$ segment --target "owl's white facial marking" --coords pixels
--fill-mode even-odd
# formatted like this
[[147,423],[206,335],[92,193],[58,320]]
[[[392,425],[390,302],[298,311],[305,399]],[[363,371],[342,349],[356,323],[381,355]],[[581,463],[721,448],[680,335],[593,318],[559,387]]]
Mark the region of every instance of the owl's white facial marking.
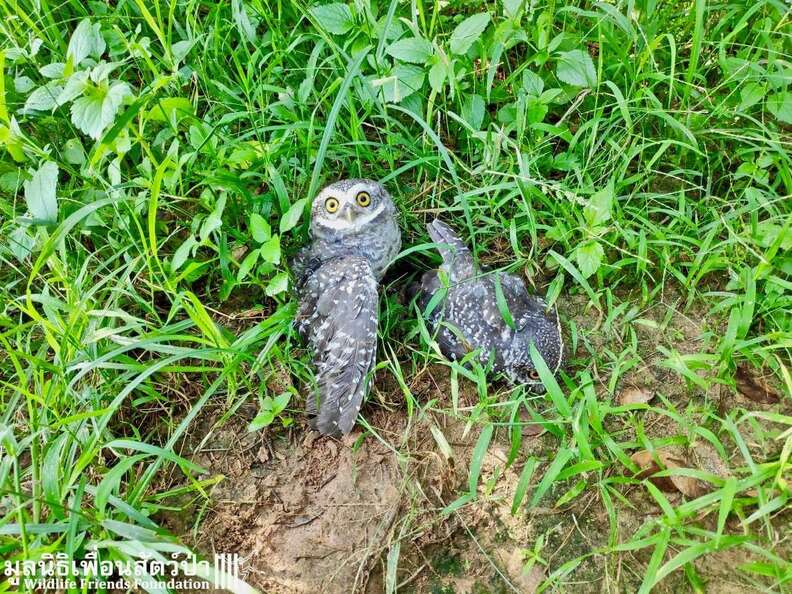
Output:
[[315,221],[319,226],[337,231],[344,231],[365,226],[382,213],[386,205],[382,200],[375,205],[363,207],[358,203],[357,196],[364,191],[369,198],[377,190],[366,183],[358,183],[344,191],[340,191],[332,186],[322,191],[316,199],[318,203],[324,205],[331,197],[337,201],[337,208],[332,212],[325,211],[321,217],[317,217]]

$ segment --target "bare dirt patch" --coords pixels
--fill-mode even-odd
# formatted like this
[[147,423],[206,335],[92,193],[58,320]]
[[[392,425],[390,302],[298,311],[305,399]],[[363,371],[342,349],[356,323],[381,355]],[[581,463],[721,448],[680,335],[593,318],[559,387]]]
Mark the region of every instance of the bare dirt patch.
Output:
[[[652,549],[607,555],[602,552],[612,538],[610,522],[597,487],[596,473],[584,473],[573,480],[556,482],[534,509],[523,504],[513,515],[511,507],[524,461],[532,456],[539,462],[526,497],[526,502],[560,445],[555,437],[526,424],[517,461],[508,467],[509,433],[505,427],[497,429],[483,462],[476,500],[447,515],[440,512],[466,490],[470,459],[481,428],[451,410],[449,372],[443,365],[429,365],[410,379],[410,390],[420,404],[434,400],[437,404],[408,420],[402,402],[401,389],[387,372],[379,372],[366,415],[377,436],[357,431],[341,441],[324,438],[302,426],[249,434],[241,427],[256,411],[244,408],[224,426],[214,427],[217,417],[203,421],[192,434],[204,439],[185,447],[184,453],[212,471],[227,476],[211,493],[211,503],[195,532],[173,519],[168,525],[204,552],[239,553],[244,560],[243,578],[263,592],[284,593],[326,592],[383,592],[388,577],[388,558],[398,557],[398,570],[394,577],[400,592],[431,593],[534,592],[540,583],[570,560],[579,560],[559,582],[576,592],[637,591]],[[658,343],[683,353],[708,352],[708,333],[720,331],[721,320],[709,320],[700,312],[676,313],[677,301],[641,313],[630,327],[597,321],[573,298],[564,307],[567,319],[575,320],[580,334],[577,353],[572,353],[573,365],[586,365],[595,379],[597,398],[618,405],[620,391],[630,388],[653,393],[652,406],[665,407],[662,397],[687,414],[692,421],[738,396],[731,390],[702,391],[663,365]],[[661,517],[662,512],[639,484],[617,487],[624,500],[613,500],[617,510],[615,542],[625,542],[646,522]],[[753,560],[743,549],[720,552],[695,561],[696,570],[715,591],[754,591],[736,566]],[[700,439],[675,455],[686,464],[725,477],[740,465],[738,452],[730,450],[726,459]],[[635,332],[636,361],[612,383],[614,368],[595,364],[590,349],[620,351],[632,337]],[[647,437],[655,439],[686,432],[672,418],[650,411],[639,411]],[[613,417],[608,427],[617,442],[635,442],[634,427]],[[474,407],[479,400],[475,386],[460,379],[459,408]],[[680,570],[662,581],[657,591],[669,592],[688,587]],[[580,477],[588,483],[580,495],[564,505],[554,505]],[[607,471],[608,478],[631,475],[618,463]],[[686,497],[678,490],[666,494],[673,506],[682,503]],[[748,443],[761,461],[761,443]],[[714,523],[716,513],[700,519],[706,526]],[[739,526],[730,520],[726,528],[739,532]],[[448,446],[438,444],[438,432]]]

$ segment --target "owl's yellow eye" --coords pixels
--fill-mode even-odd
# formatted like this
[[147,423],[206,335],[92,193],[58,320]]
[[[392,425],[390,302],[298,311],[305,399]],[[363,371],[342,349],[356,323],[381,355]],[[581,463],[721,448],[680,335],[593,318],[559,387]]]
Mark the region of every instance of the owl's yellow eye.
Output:
[[336,198],[330,197],[325,202],[325,208],[328,213],[335,213],[339,207],[339,203]]
[[357,194],[356,199],[357,204],[361,207],[368,207],[371,203],[371,198],[368,192],[362,191]]

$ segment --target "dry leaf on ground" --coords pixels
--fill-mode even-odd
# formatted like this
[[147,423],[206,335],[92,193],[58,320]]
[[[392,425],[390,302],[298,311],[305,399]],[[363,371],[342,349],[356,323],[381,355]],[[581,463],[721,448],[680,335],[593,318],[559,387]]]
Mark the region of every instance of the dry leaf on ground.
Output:
[[647,478],[660,489],[669,492],[680,492],[688,497],[694,498],[704,493],[704,489],[699,480],[692,477],[678,475],[658,477],[652,475],[662,470],[672,470],[680,468],[690,468],[690,466],[675,453],[667,449],[657,449],[654,458],[651,452],[645,450],[634,453],[630,458],[642,469],[635,477],[641,479]]
[[654,396],[654,392],[647,389],[633,386],[629,386],[622,390],[621,390],[617,396],[617,402],[620,405],[635,404],[646,404],[650,402]]
[[776,390],[761,376],[757,374],[755,370],[746,363],[741,363],[737,368],[735,378],[737,390],[747,398],[758,403],[772,404],[780,401],[780,396]]

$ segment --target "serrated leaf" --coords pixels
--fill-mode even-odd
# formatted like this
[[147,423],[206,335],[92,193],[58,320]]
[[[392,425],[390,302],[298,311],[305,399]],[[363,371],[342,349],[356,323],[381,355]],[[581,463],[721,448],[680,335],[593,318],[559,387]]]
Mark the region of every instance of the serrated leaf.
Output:
[[416,37],[399,40],[393,43],[387,48],[386,52],[393,57],[401,61],[417,64],[425,64],[429,58],[433,55],[433,47],[431,42],[425,39]]
[[594,87],[597,83],[597,74],[591,57],[587,52],[580,50],[574,50],[566,52],[561,52],[558,57],[556,72],[557,77],[562,81],[568,84],[579,87]]
[[54,162],[46,161],[41,165],[39,169],[33,172],[31,180],[24,182],[24,194],[27,207],[31,217],[37,221],[49,224],[57,221],[58,205],[56,194],[56,190],[58,174],[58,167]]
[[341,3],[334,3],[330,4],[316,6],[311,8],[310,12],[323,28],[332,33],[338,35],[342,35],[351,30],[354,24],[354,20],[351,10],[348,5]]
[[589,227],[593,228],[607,221],[611,218],[611,213],[614,194],[614,188],[613,183],[611,180],[606,187],[593,194],[584,209],[584,216]]
[[252,213],[250,220],[250,229],[253,239],[258,243],[263,243],[270,239],[271,235],[271,229],[269,224],[259,213]]
[[105,42],[101,35],[99,23],[92,24],[89,18],[84,18],[78,25],[70,39],[67,50],[67,56],[71,57],[73,65],[77,66],[88,57],[91,56],[98,59],[105,50],[106,46]]
[[22,114],[28,114],[38,112],[50,111],[57,107],[57,99],[63,90],[63,86],[56,81],[51,81],[44,85],[34,90],[28,97],[22,110],[20,110]]
[[580,271],[583,277],[587,278],[596,272],[599,268],[602,262],[604,255],[604,251],[600,243],[596,241],[588,241],[575,249],[574,255]]
[[86,82],[88,79],[88,71],[79,71],[70,76],[57,98],[57,105],[60,106],[72,101],[81,95],[86,87]]
[[287,272],[281,272],[272,278],[265,289],[265,293],[269,296],[273,296],[285,292],[288,288],[288,284],[289,278]]
[[290,206],[288,211],[281,217],[279,228],[282,235],[296,226],[302,216],[307,199],[303,198],[298,200]]
[[470,48],[481,36],[487,27],[490,21],[490,17],[489,13],[481,13],[471,16],[462,21],[455,29],[450,38],[449,46],[452,53],[457,54],[465,54]]
[[485,100],[480,95],[474,94],[470,94],[465,97],[462,108],[462,118],[475,130],[480,130],[483,122],[486,108]]
[[115,82],[107,89],[97,88],[74,101],[71,108],[72,121],[77,128],[90,137],[98,140],[106,128],[112,124],[120,106],[126,96],[130,94],[128,85],[123,82]]

